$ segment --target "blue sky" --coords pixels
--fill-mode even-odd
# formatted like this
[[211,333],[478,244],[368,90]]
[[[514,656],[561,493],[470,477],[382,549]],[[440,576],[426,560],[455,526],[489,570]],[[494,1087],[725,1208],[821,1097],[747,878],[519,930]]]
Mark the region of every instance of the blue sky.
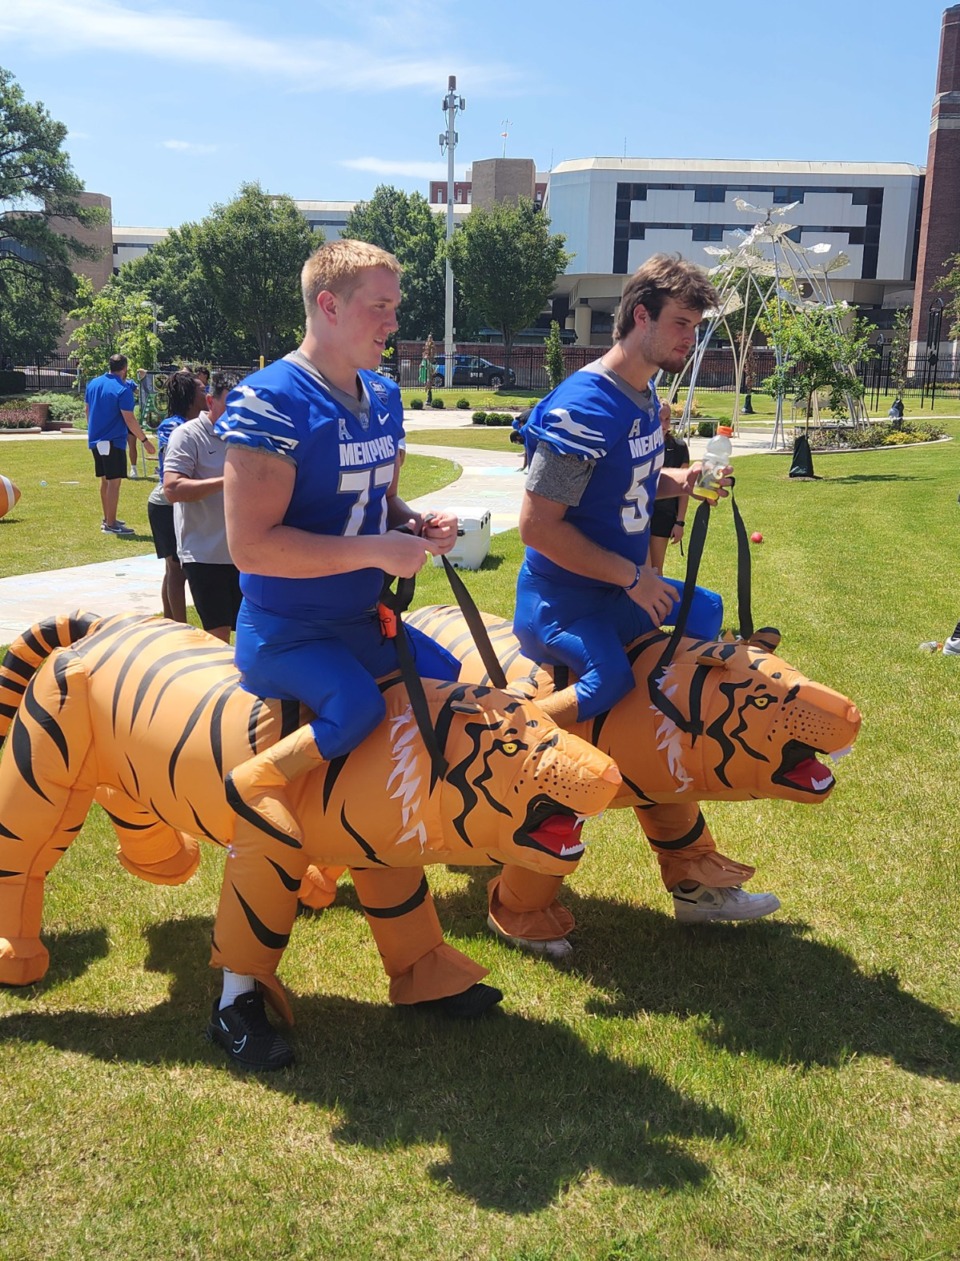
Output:
[[925,162],[942,12],[942,0],[805,0],[804,4],[685,2],[534,0],[487,0],[482,4],[366,0],[361,4],[305,0],[0,0],[0,63],[13,73],[30,100],[39,100],[70,130],[66,146],[87,189],[110,194],[117,226],[173,226],[203,217],[214,202],[228,201],[243,182],[257,180],[268,191],[305,199],[363,199],[381,182],[426,193],[429,179],[447,174],[438,146],[448,74],[455,74],[467,108],[458,118],[457,174],[473,160],[501,155],[534,158],[541,171],[570,157],[613,156]]

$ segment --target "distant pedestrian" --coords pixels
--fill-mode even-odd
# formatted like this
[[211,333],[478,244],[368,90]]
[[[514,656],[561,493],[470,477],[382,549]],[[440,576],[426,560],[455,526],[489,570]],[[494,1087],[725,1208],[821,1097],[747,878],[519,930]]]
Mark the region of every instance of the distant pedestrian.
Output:
[[96,475],[100,478],[100,495],[103,514],[101,528],[103,532],[120,536],[132,536],[135,532],[117,517],[121,480],[127,476],[128,439],[140,439],[147,453],[152,455],[156,449],[135,417],[133,386],[127,382],[128,359],[118,353],[110,358],[107,373],[93,379],[86,388],[85,404],[88,432],[88,444],[93,454]]

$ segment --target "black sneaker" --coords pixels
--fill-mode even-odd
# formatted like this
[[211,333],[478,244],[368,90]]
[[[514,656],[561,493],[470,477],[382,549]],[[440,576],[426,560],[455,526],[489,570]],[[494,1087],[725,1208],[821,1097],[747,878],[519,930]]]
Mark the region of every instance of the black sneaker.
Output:
[[410,1005],[416,1010],[430,1012],[457,1019],[474,1019],[481,1016],[501,1002],[504,994],[497,988],[478,982],[461,993],[430,1000],[423,1000]]
[[294,1063],[294,1055],[291,1048],[266,1018],[263,995],[258,989],[238,996],[234,1003],[221,1010],[219,997],[214,1000],[210,1020],[206,1032],[209,1039],[222,1047],[233,1062],[239,1066],[254,1071],[275,1071]]

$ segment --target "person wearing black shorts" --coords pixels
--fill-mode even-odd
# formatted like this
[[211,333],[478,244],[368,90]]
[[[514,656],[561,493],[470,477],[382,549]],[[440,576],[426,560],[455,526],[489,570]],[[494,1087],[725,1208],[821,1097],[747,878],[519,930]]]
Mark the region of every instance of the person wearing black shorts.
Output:
[[127,381],[128,359],[118,354],[110,357],[107,373],[93,379],[85,390],[85,408],[88,432],[88,443],[93,455],[96,475],[100,480],[100,493],[102,512],[101,531],[120,536],[131,536],[136,532],[117,517],[121,481],[127,476],[127,441],[139,438],[148,454],[153,454],[154,448],[134,416],[134,387]]
[[206,409],[196,418],[180,426],[172,433],[166,451],[164,471],[164,490],[173,507],[177,549],[203,629],[227,643],[235,626],[242,598],[238,571],[232,562],[227,544],[223,494],[223,474],[226,446],[213,430],[213,425],[225,412],[227,395],[236,384],[235,378],[218,372],[212,378],[206,397]]
[[174,507],[164,492],[164,472],[166,455],[171,436],[183,424],[196,418],[202,410],[206,400],[203,384],[192,372],[181,370],[169,377],[166,391],[168,414],[157,430],[157,440],[159,448],[158,471],[159,482],[148,498],[148,516],[158,558],[164,561],[165,571],[161,587],[163,616],[172,620],[186,622],[185,575],[179,559],[174,519]]
[[[655,501],[650,525],[649,562],[656,571],[662,574],[668,542],[676,544],[682,539],[689,496],[685,495],[678,498],[659,499]],[[662,402],[660,410],[660,419],[664,437],[664,468],[688,468],[690,461],[689,449],[685,443],[675,437],[671,429],[672,408],[668,402]]]

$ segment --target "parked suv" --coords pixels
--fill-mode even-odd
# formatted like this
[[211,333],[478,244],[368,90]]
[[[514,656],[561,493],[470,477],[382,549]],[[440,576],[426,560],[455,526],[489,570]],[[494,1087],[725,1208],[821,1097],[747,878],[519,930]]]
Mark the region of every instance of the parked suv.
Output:
[[[453,386],[480,386],[496,389],[505,384],[514,385],[516,378],[514,372],[478,356],[468,355],[456,355],[454,361]],[[443,387],[446,383],[444,368],[445,364],[445,355],[437,355],[434,363],[435,373],[433,379],[433,387]]]

